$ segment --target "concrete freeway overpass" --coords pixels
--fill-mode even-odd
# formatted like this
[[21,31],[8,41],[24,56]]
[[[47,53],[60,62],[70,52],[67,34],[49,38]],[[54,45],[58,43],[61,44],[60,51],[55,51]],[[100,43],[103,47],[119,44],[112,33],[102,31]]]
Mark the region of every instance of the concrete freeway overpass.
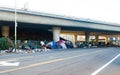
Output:
[[[52,30],[53,32],[53,39],[54,41],[58,41],[59,40],[60,32],[64,31],[62,30],[77,31],[84,31],[86,36],[86,41],[88,41],[89,40],[90,32],[99,32],[101,34],[118,34],[120,31],[120,25],[118,24],[108,23],[96,21],[81,19],[68,17],[56,15],[43,13],[31,11],[18,9],[17,11],[17,15],[18,29],[25,28],[34,28],[40,30],[38,29]],[[14,19],[15,14],[14,13],[14,9],[8,8],[0,8],[0,26],[3,27],[1,26],[6,26],[6,25],[10,27],[10,28],[14,30],[14,23],[15,17]]]

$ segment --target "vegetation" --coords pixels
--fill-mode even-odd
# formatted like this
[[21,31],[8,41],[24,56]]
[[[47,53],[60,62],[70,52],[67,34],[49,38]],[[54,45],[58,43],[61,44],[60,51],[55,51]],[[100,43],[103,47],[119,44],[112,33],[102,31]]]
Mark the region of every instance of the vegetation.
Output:
[[10,45],[9,46],[8,38],[7,37],[3,37],[1,38],[0,39],[0,50],[5,50],[9,49]]

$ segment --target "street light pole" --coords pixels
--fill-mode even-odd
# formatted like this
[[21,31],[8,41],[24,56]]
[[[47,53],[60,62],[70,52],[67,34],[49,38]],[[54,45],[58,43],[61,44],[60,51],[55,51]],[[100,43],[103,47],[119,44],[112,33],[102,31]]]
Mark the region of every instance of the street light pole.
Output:
[[16,52],[17,46],[17,9],[16,8],[17,4],[17,0],[15,0],[15,37],[14,42],[15,40],[15,47],[14,45],[15,49],[15,53]]

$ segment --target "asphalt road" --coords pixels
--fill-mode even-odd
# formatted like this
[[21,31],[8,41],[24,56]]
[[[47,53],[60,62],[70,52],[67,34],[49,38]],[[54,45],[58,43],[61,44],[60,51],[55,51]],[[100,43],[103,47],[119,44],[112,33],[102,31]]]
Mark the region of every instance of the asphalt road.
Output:
[[[82,49],[75,49],[57,50],[47,52],[39,53],[35,53],[17,54],[8,54],[0,55],[0,75],[120,75],[120,48],[111,47],[109,48],[100,48]],[[16,65],[11,66],[13,65],[10,66],[10,64],[14,64],[15,63],[19,63],[19,64],[15,66]]]

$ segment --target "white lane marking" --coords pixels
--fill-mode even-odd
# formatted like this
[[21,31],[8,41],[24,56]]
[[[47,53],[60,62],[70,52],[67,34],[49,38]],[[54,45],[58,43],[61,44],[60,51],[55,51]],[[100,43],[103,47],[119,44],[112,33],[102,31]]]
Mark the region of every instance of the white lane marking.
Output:
[[0,61],[0,66],[19,66],[20,62],[17,62],[13,60],[9,60],[7,61]]
[[119,54],[116,56],[111,60],[100,68],[93,72],[91,75],[96,75],[105,68],[115,60],[120,56],[120,54]]
[[101,50],[99,51],[93,52],[81,55],[72,56],[72,57],[63,58],[55,59],[43,62],[39,63],[32,64],[27,66],[20,67],[18,68],[12,69],[1,71],[0,70],[0,74],[3,73],[5,73],[19,70],[30,68],[37,66],[48,64],[61,61],[70,59],[82,56],[84,56],[97,53],[103,51]]

